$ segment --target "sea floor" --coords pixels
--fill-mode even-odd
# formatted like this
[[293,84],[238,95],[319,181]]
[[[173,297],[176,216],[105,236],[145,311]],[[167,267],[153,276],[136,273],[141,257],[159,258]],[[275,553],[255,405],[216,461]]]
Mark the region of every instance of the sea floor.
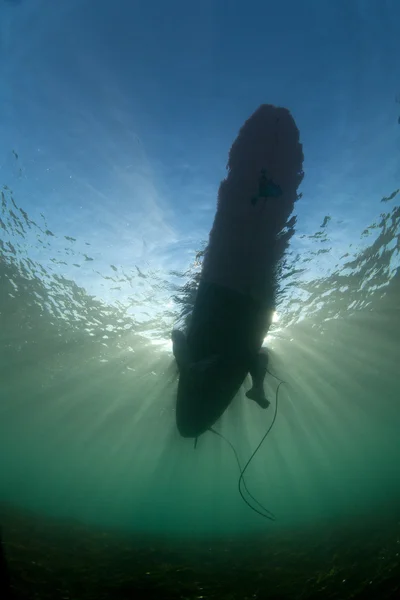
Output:
[[203,539],[161,538],[99,530],[73,521],[47,520],[45,517],[3,506],[1,512],[3,531],[3,547],[11,580],[12,599],[67,600],[121,600],[130,598],[163,600],[294,599],[377,599],[400,598],[400,514],[393,507],[372,518],[365,516],[346,522],[318,523],[317,527],[278,533],[268,529],[264,534],[245,538]]

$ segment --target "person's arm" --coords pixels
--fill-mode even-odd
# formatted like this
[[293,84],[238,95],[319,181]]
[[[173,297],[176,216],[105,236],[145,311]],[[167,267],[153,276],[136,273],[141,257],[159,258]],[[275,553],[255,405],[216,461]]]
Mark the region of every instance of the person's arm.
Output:
[[179,371],[183,369],[188,367],[190,363],[190,355],[185,334],[179,330],[172,330],[171,336],[173,347],[173,352]]
[[194,376],[206,373],[209,369],[218,365],[221,361],[221,357],[218,355],[212,355],[202,360],[196,362],[192,362],[185,334],[179,330],[173,330],[171,336],[173,347],[173,352],[179,371],[183,369],[189,369]]

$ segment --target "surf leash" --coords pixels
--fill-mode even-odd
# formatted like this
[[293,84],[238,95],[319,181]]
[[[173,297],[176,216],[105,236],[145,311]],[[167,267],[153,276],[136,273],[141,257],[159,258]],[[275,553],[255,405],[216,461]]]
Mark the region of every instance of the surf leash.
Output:
[[[281,385],[286,382],[282,380],[269,371],[266,371],[272,376],[280,382],[276,390],[275,397],[276,398],[274,415],[271,423],[266,432],[246,463],[243,469],[241,466],[240,461],[236,450],[231,442],[224,436],[212,428],[208,430],[220,437],[231,447],[238,465],[240,473],[238,483],[238,489],[242,499],[249,507],[252,510],[264,518],[273,521],[277,520],[275,515],[267,508],[260,503],[251,493],[248,489],[244,476],[245,473],[253,459],[261,447],[274,425],[277,417],[279,398],[279,390]],[[242,490],[242,485],[250,498],[259,508],[254,507],[245,497]]]

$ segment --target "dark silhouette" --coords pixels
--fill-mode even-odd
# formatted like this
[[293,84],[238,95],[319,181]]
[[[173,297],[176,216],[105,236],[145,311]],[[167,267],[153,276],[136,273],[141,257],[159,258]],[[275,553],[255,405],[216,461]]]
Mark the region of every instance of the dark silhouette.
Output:
[[268,355],[260,350],[271,323],[275,306],[280,264],[294,230],[295,217],[289,218],[298,197],[297,190],[303,176],[302,168],[303,156],[298,130],[288,110],[263,104],[244,124],[229,153],[228,176],[220,185],[216,215],[205,253],[194,308],[185,332],[176,330],[172,332],[173,350],[180,373],[177,396],[176,416],[178,429],[183,437],[197,437],[212,426],[225,411],[249,373],[252,377],[253,385],[246,395],[265,409],[269,404],[263,389],[263,380],[268,366]]

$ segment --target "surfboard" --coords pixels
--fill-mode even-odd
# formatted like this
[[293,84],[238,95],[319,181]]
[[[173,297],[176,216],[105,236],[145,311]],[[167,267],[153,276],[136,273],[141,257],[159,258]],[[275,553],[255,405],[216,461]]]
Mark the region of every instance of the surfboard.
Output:
[[290,217],[298,197],[298,188],[303,178],[303,152],[298,129],[288,109],[262,104],[243,125],[229,152],[227,177],[220,183],[216,212],[203,262],[200,283],[187,332],[187,341],[192,367],[181,372],[178,385],[176,410],[177,428],[184,437],[197,437],[212,426],[222,415],[240,389],[248,373],[249,357],[259,351],[270,326],[275,305],[278,267],[294,231],[295,219]]

